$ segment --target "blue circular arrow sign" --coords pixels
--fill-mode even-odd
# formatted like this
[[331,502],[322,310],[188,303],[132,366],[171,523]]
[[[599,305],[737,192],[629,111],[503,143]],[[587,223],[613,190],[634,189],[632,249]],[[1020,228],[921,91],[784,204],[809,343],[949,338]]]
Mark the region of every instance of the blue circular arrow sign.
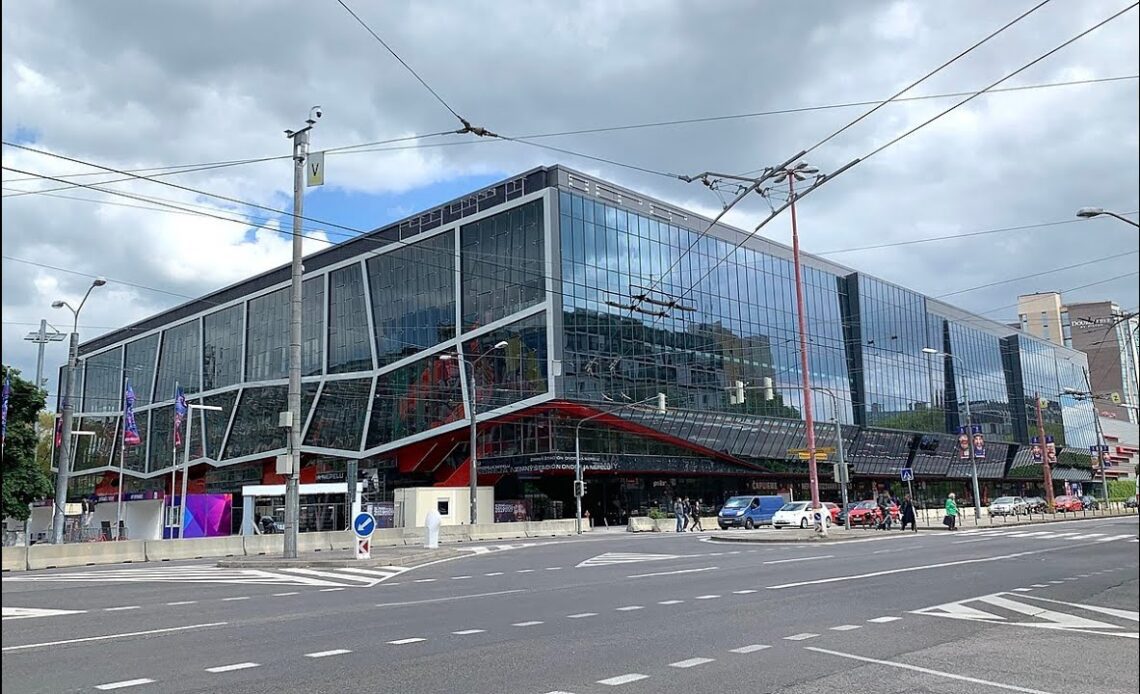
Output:
[[354,517],[352,525],[356,536],[362,538],[368,538],[373,534],[376,528],[376,522],[374,518],[370,513],[364,512],[360,512]]

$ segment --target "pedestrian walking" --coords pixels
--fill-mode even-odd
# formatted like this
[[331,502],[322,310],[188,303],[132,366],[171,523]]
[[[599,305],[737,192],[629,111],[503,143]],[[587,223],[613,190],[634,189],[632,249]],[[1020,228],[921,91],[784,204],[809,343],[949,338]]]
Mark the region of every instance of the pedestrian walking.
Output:
[[951,532],[957,529],[956,521],[959,513],[955,495],[952,491],[948,496],[945,505],[945,516],[942,523],[947,526]]
[[891,513],[892,500],[889,491],[884,487],[878,496],[877,501],[877,505],[881,515],[880,521],[878,529],[885,530],[890,530],[892,518]]
[[908,493],[904,498],[901,507],[901,530],[904,532],[909,524],[913,532],[917,532],[916,519],[916,512],[915,507],[910,495]]
[[691,500],[690,511],[691,522],[690,531],[699,531],[703,532],[703,528],[701,525],[701,503],[699,498]]
[[683,499],[679,496],[676,496],[674,503],[674,512],[676,520],[676,532],[680,533],[685,531],[686,517],[684,503]]

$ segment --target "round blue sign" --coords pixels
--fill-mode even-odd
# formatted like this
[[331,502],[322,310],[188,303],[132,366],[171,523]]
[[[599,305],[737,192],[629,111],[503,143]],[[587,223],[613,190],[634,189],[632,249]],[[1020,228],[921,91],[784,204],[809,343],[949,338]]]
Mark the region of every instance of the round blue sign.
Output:
[[353,530],[357,537],[364,538],[370,537],[374,532],[376,528],[376,522],[373,516],[369,513],[365,512],[361,512],[354,517],[352,525]]

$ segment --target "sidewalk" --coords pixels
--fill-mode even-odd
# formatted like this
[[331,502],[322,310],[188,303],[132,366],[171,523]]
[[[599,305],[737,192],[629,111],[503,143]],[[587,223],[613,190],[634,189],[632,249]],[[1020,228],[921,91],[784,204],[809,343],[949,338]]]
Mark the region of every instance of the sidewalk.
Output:
[[441,560],[471,554],[452,548],[427,549],[420,547],[384,547],[373,549],[370,560],[355,560],[353,552],[344,550],[313,552],[301,552],[296,559],[289,559],[279,556],[263,555],[259,556],[226,558],[217,562],[217,567],[230,568],[259,569],[308,568],[379,567],[394,566],[410,568]]

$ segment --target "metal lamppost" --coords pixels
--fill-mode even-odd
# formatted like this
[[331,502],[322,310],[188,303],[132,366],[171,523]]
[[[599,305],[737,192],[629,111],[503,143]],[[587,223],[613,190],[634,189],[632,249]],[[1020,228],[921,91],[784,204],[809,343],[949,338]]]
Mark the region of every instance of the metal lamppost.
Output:
[[580,420],[575,426],[575,470],[574,493],[576,504],[576,534],[582,534],[582,501],[585,491],[581,461],[580,438],[580,431],[583,424],[603,416],[613,414],[623,409],[653,402],[657,402],[657,412],[662,413],[666,411],[666,397],[664,393],[660,393],[640,401],[627,403],[611,410],[596,413]]
[[805,180],[807,176],[813,176],[819,173],[818,169],[802,162],[774,173],[774,183],[782,183],[786,180],[788,185],[794,271],[798,320],[798,331],[801,365],[802,388],[804,395],[804,406],[803,410],[806,429],[806,443],[809,459],[809,477],[812,512],[818,512],[821,508],[819,492],[818,466],[815,457],[815,433],[812,392],[809,364],[806,308],[804,296],[803,277],[797,221],[795,182]]
[[76,374],[78,367],[78,321],[82,309],[94,288],[104,286],[107,280],[98,276],[90,285],[77,307],[72,307],[67,301],[57,300],[52,303],[52,308],[66,308],[73,314],[73,329],[70,336],[69,352],[66,377],[64,381],[62,397],[60,454],[56,480],[52,535],[52,543],[63,544],[65,516],[64,511],[67,499],[72,441],[73,414],[74,408],[72,400],[76,384]]
[[219,406],[211,406],[199,404],[188,404],[187,409],[186,442],[183,448],[184,454],[182,477],[182,484],[181,511],[179,525],[179,539],[185,539],[185,524],[188,494],[188,472],[190,464],[190,449],[192,445],[192,435],[194,415],[194,411],[210,411],[219,412],[224,409]]
[[1080,218],[1088,219],[1103,215],[1113,217],[1130,225],[1140,228],[1140,223],[1129,219],[1120,214],[1097,207],[1084,207],[1079,209],[1076,216]]
[[[968,443],[969,458],[971,465],[971,478],[975,516],[975,521],[980,521],[981,515],[981,502],[976,458],[974,454],[974,447],[971,439]],[[968,386],[965,376],[963,374],[962,387],[965,404],[966,424],[966,430],[971,438],[973,434],[973,427]],[[956,355],[925,346],[921,351],[925,354],[949,358],[957,361],[963,365],[963,372],[965,369],[963,361]]]
[[477,420],[475,390],[475,365],[481,360],[493,352],[507,347],[509,343],[505,341],[499,341],[472,361],[468,361],[464,357],[461,349],[457,349],[456,353],[441,354],[438,359],[446,361],[454,358],[458,359],[462,369],[470,368],[470,378],[468,384],[468,401],[466,405],[469,420],[470,448],[469,490],[470,498],[470,524],[474,526],[477,522]]

